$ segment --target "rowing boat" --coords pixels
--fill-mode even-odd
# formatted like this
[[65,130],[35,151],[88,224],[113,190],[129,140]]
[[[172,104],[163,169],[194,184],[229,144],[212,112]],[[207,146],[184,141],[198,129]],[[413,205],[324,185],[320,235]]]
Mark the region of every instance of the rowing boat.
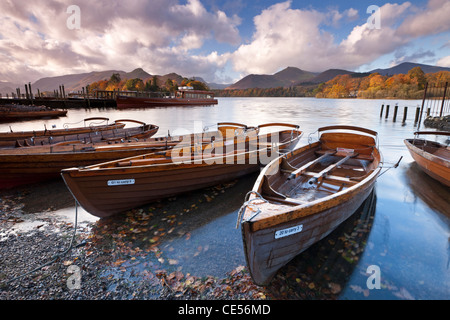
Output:
[[[80,127],[70,127],[66,126],[62,129],[49,129],[28,131],[13,131],[12,129],[8,132],[0,132],[0,147],[8,147],[23,146],[38,145],[58,143],[64,141],[82,140],[86,141],[97,141],[103,139],[118,137],[124,138],[131,137],[135,135],[141,135],[138,137],[145,137],[140,134],[146,132],[151,136],[155,134],[158,130],[157,126],[146,124],[140,121],[127,119],[116,120],[114,123],[97,125],[93,121],[107,122],[110,119],[102,117],[93,117],[84,119],[84,126]],[[139,127],[125,128],[127,122],[134,122],[139,124]]]
[[34,106],[10,104],[0,106],[0,122],[8,122],[20,120],[29,120],[43,118],[53,118],[62,117],[67,115],[67,110],[59,110],[48,108],[44,106]]
[[[448,145],[434,141],[423,139],[415,138],[413,139],[406,139],[404,142],[410,153],[413,158],[422,170],[430,176],[445,185],[450,187],[450,149]],[[450,132],[434,131],[419,131],[414,133],[417,135],[441,135],[450,136]]]
[[276,158],[262,170],[253,188],[248,194],[239,214],[237,227],[241,226],[243,244],[248,268],[254,282],[259,285],[267,285],[279,269],[296,256],[329,234],[341,223],[353,214],[369,195],[380,172],[381,155],[377,146],[377,133],[369,129],[341,125],[319,128],[319,140]]
[[[114,160],[150,153],[184,147],[204,143],[199,141],[197,134],[187,134],[189,135],[148,138],[134,137],[128,140],[124,139],[116,140],[80,141],[71,140],[50,145],[25,147],[10,149],[0,149],[0,189],[4,189],[58,178],[62,169],[73,167],[81,167]],[[245,133],[248,137],[257,129],[242,124],[225,122],[218,124],[218,131],[205,132],[200,134],[206,142],[211,143],[212,139],[217,139],[228,130],[237,136]]]
[[[187,148],[177,148],[167,151],[123,159],[81,168],[73,168],[62,170],[62,177],[74,197],[85,210],[93,215],[100,217],[107,217],[137,207],[141,206],[156,200],[207,187],[235,179],[259,170],[260,166],[269,162],[279,150],[292,149],[296,145],[302,134],[297,125],[273,123],[258,126],[256,131],[251,135],[244,134],[236,135],[233,130],[222,139],[216,140],[198,149],[194,146]],[[281,125],[291,128],[262,134],[259,129]]]

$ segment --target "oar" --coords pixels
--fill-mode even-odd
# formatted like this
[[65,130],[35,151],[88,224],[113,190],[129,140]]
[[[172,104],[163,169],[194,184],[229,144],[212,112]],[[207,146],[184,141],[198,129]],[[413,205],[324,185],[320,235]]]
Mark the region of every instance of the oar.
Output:
[[327,174],[333,170],[338,166],[344,163],[350,159],[354,157],[358,156],[358,153],[353,153],[349,154],[345,157],[337,162],[333,164],[332,164],[320,172],[318,173],[307,182],[311,185],[323,179]]
[[290,174],[288,178],[288,180],[292,180],[303,174],[307,169],[311,167],[317,163],[321,161],[325,158],[331,155],[333,155],[338,151],[334,150],[329,150],[331,151],[328,151],[324,154],[318,158],[314,159],[316,160],[311,161],[298,169],[297,169]]

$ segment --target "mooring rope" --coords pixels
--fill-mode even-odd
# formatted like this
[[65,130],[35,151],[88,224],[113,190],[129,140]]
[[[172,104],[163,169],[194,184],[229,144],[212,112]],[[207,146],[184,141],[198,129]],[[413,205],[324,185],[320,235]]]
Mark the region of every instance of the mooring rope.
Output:
[[[243,217],[244,210],[248,207],[255,206],[254,201],[260,200],[266,203],[269,202],[261,196],[257,191],[252,190],[247,193],[244,199],[244,202],[240,209],[239,209],[237,221],[236,225],[236,229],[240,228],[239,227],[240,222],[242,221]],[[262,211],[258,208],[255,209],[257,210],[250,209],[256,213],[254,214],[248,219],[246,220],[248,221],[252,219]],[[251,194],[255,194],[256,198],[249,200],[247,199],[249,198]]]

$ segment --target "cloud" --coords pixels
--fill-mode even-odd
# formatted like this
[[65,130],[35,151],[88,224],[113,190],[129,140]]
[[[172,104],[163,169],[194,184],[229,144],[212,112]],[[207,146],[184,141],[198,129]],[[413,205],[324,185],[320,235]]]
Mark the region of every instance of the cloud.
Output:
[[409,37],[417,37],[434,34],[450,30],[450,2],[447,0],[429,0],[426,10],[420,12],[416,15],[407,18],[398,29],[398,34]]
[[[4,57],[0,62],[0,80],[23,82],[34,81],[39,77],[94,70],[115,69],[131,70],[139,66],[154,74],[164,74],[170,72],[182,72],[214,79],[214,69],[222,65],[221,58],[212,59],[210,51],[202,55],[194,54],[193,50],[200,49],[207,39],[235,45],[241,41],[237,26],[242,22],[236,15],[230,17],[220,10],[208,11],[199,0],[189,0],[184,4],[180,4],[178,0],[154,0],[150,2],[135,0],[126,1],[114,0],[78,0],[77,4],[81,11],[81,27],[78,31],[67,28],[67,20],[70,16],[66,11],[69,6],[73,4],[73,0],[49,0],[45,2],[31,2],[23,0],[7,1],[0,2],[0,56]],[[194,65],[200,62],[199,73],[195,73]]]
[[450,67],[450,56],[445,56],[447,57],[444,57],[438,60],[436,65],[439,66],[446,67]]
[[407,2],[400,5],[396,4],[386,4],[381,7],[382,27],[378,29],[371,29],[367,23],[355,27],[347,37],[340,43],[336,43],[333,35],[323,30],[322,25],[329,24],[331,15],[331,24],[337,23],[344,15],[352,18],[357,14],[356,10],[348,10],[341,14],[335,10],[327,12],[321,12],[314,10],[291,9],[291,1],[276,4],[262,11],[254,20],[256,30],[250,43],[241,45],[233,55],[233,61],[235,69],[244,73],[272,73],[286,66],[297,66],[303,69],[313,71],[321,71],[331,68],[353,69],[370,62],[384,54],[391,52],[408,41],[405,37],[398,35],[394,26],[402,15],[406,13],[411,4]]

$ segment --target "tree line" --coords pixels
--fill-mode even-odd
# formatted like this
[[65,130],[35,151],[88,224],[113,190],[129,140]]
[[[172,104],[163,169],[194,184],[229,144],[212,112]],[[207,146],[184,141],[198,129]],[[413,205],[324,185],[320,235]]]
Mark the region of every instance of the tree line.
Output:
[[156,75],[145,81],[139,78],[127,79],[122,79],[119,73],[113,73],[109,80],[102,80],[89,84],[89,91],[112,91],[114,90],[125,91],[170,92],[175,92],[179,86],[189,86],[196,90],[209,90],[208,86],[203,82],[193,79],[183,78],[179,84],[178,84],[176,80],[168,79],[163,83]]
[[384,76],[378,73],[374,73],[364,77],[352,77],[352,74],[339,75],[326,82],[315,85],[270,88],[266,89],[258,88],[245,89],[215,90],[216,96],[223,97],[306,97],[329,98],[354,98],[377,99],[387,98],[408,99],[421,99],[424,93],[425,83],[433,87],[442,85],[450,81],[450,71],[444,71],[425,74],[420,67],[415,67],[406,74],[398,74],[390,76]]

